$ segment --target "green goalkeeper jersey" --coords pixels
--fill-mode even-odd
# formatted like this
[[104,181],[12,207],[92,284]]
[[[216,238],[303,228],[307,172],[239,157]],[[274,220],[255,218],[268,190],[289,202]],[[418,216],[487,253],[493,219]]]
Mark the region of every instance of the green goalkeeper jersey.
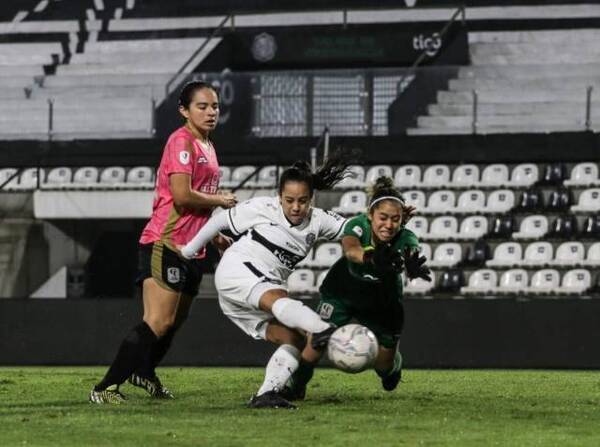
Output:
[[[388,304],[398,301],[402,296],[403,287],[401,274],[390,272],[383,274],[377,271],[374,266],[350,262],[344,255],[332,266],[320,288],[321,293],[352,303],[354,308],[384,307]],[[343,231],[343,236],[353,236],[357,238],[365,250],[374,249],[374,245],[370,221],[366,214],[361,214],[347,221]],[[418,249],[419,243],[415,233],[403,227],[390,243],[394,249],[402,253],[407,248]]]

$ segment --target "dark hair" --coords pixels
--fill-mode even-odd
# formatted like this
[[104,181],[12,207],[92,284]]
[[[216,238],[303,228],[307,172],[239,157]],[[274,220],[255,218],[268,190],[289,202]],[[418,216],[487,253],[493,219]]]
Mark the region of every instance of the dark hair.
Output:
[[184,85],[181,91],[179,96],[178,105],[188,109],[192,101],[193,96],[197,90],[210,89],[214,91],[218,95],[219,94],[215,86],[203,81],[191,81]]
[[371,188],[371,197],[369,203],[369,213],[374,205],[375,209],[376,209],[382,201],[375,202],[379,199],[386,197],[396,198],[396,199],[400,200],[402,205],[406,202],[404,198],[398,189],[394,187],[394,183],[392,178],[386,176],[382,176],[377,178],[374,184]]
[[307,183],[311,198],[315,190],[323,190],[330,189],[341,180],[351,174],[348,169],[350,162],[338,152],[326,160],[324,164],[318,168],[317,172],[312,173],[310,165],[305,161],[296,161],[293,166],[285,170],[282,174],[279,181],[279,194],[281,194],[287,182],[291,181]]

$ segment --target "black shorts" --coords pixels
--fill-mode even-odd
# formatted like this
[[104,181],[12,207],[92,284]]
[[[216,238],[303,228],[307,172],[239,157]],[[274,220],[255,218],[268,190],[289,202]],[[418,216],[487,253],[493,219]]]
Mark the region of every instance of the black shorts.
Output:
[[196,296],[202,277],[202,261],[196,259],[190,260],[186,260],[181,257],[175,252],[160,242],[156,242],[149,244],[143,244],[139,246],[138,267],[138,272],[136,280],[136,284],[141,287],[145,279],[151,277],[155,279],[158,284],[165,288],[191,296]]

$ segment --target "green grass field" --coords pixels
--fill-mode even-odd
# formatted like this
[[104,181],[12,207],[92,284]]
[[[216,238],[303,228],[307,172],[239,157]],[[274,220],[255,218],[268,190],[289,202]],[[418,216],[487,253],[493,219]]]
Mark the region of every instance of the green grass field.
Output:
[[347,446],[351,445],[372,446],[452,445],[469,446],[507,445],[518,446],[600,446],[600,372],[534,371],[412,370],[405,371],[405,381],[392,394],[383,391],[373,372],[351,375],[327,369],[318,370],[306,401],[300,402],[298,410],[250,410],[243,405],[262,381],[262,368],[164,368],[160,370],[163,381],[176,395],[176,401],[160,401],[149,399],[141,390],[125,384],[122,389],[129,399],[127,404],[119,406],[100,406],[87,403],[87,392],[104,372],[104,368],[43,367],[39,368],[0,368],[0,446],[93,446],[98,445],[179,446]]

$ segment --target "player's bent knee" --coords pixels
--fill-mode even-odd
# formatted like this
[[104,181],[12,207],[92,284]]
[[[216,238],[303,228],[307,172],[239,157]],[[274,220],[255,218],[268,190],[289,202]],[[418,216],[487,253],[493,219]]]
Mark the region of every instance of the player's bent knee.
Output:
[[157,337],[162,337],[168,332],[170,328],[174,326],[174,318],[150,318],[145,320]]

